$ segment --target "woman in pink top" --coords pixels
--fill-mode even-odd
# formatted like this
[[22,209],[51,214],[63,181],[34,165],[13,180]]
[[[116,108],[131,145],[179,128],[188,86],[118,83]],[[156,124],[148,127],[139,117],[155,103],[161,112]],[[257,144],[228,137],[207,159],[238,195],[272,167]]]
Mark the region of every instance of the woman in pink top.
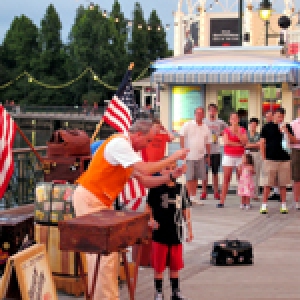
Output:
[[245,150],[245,146],[248,142],[247,132],[243,127],[239,126],[239,119],[238,114],[234,112],[230,114],[229,122],[230,126],[226,128],[223,132],[224,148],[224,155],[222,160],[223,176],[223,182],[221,195],[220,199],[220,203],[217,204],[217,208],[223,208],[228,189],[231,179],[233,169],[236,168],[237,175],[239,176],[237,167],[241,164],[243,155]]

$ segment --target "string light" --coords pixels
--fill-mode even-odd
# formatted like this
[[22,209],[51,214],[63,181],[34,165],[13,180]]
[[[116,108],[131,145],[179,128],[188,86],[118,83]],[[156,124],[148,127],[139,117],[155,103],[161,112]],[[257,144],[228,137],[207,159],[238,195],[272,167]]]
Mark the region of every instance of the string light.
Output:
[[170,30],[170,24],[166,24],[166,30]]
[[93,2],[90,2],[89,7],[90,10],[94,10],[95,7]]
[[159,27],[158,25],[157,30],[160,31],[161,29],[160,25]]
[[132,27],[132,21],[129,20],[127,23],[128,28],[129,27]]
[[105,9],[103,12],[103,17],[107,17],[107,11]]
[[142,24],[138,24],[138,29],[142,29],[143,25],[142,27]]
[[116,24],[117,23],[119,22],[119,18],[117,16],[115,19]]
[[152,26],[149,26],[147,28],[149,32],[152,28],[150,27]]

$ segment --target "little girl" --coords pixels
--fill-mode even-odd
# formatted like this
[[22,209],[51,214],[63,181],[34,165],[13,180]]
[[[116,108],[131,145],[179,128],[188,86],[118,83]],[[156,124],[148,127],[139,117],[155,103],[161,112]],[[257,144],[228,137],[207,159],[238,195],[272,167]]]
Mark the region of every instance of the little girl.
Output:
[[254,161],[252,155],[247,153],[243,155],[242,159],[242,163],[240,167],[240,176],[238,184],[238,194],[241,198],[241,203],[240,208],[242,209],[246,208],[247,210],[250,209],[250,198],[253,198],[255,195],[255,188],[254,177],[253,175],[255,174],[254,167]]

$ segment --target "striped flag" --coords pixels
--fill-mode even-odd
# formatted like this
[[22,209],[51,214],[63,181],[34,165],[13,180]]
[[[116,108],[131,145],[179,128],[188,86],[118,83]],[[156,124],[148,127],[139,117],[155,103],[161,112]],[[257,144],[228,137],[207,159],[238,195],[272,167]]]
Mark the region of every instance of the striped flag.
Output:
[[137,109],[136,104],[134,100],[134,94],[132,84],[131,75],[132,71],[128,69],[120,85],[116,94],[110,102],[104,114],[103,119],[104,121],[115,129],[119,132],[127,132],[136,116]]
[[16,125],[12,118],[6,111],[2,105],[0,105],[0,125],[1,123],[0,130],[0,198],[1,200],[6,190],[14,170],[14,163],[12,150],[16,131]]

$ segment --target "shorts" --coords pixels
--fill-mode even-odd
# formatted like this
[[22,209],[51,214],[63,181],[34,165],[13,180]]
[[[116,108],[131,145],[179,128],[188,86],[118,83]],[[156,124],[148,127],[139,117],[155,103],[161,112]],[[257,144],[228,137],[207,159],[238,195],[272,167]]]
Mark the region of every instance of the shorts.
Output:
[[206,159],[204,156],[202,159],[198,160],[187,160],[186,163],[187,168],[186,173],[186,181],[197,180],[199,179],[204,180],[206,179]]
[[169,266],[170,270],[175,272],[180,270],[184,267],[183,256],[183,249],[182,244],[171,245],[163,244],[158,242],[152,241],[151,261],[153,269],[158,273],[163,273],[167,266]]
[[221,164],[221,154],[219,153],[215,153],[217,154],[210,154],[210,166],[207,166],[207,174],[208,172],[209,167],[211,168],[213,176],[214,175],[215,175],[219,173],[219,169]]
[[300,182],[300,149],[292,149],[291,154],[291,170],[292,180],[296,182]]
[[222,166],[229,167],[239,167],[237,166],[241,165],[242,161],[242,156],[234,156],[224,155],[222,161]]
[[291,183],[291,174],[290,161],[280,161],[264,160],[263,163],[263,173],[262,182],[264,186],[270,186],[268,187],[276,186],[283,187]]

